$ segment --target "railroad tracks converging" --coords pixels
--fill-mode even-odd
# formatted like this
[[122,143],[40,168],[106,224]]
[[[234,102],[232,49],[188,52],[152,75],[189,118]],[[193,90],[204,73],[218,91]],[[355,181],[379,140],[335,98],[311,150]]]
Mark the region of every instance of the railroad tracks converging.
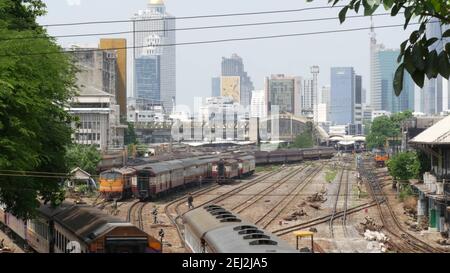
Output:
[[347,220],[348,202],[348,198],[350,194],[350,189],[349,185],[350,181],[349,178],[349,174],[350,170],[349,170],[344,167],[341,172],[337,191],[332,212],[329,223],[329,227],[331,238],[334,238],[334,223],[337,218],[337,213],[338,202],[341,196],[341,192],[342,184],[344,184],[344,199],[343,208],[341,212],[342,216],[342,225],[344,236],[348,236],[347,227]]
[[256,220],[255,224],[259,225],[265,229],[274,221],[278,218],[306,186],[315,178],[318,173],[322,170],[323,166],[320,166],[315,168],[309,172],[302,178],[302,182],[298,184],[295,188],[291,190],[279,200],[278,200],[276,204],[263,215]]
[[[174,227],[175,227],[182,246],[184,247],[184,243],[183,226],[180,220],[183,214],[180,207],[186,203],[186,197],[183,196],[174,200],[167,204],[164,208],[165,213]],[[201,207],[210,204],[214,204],[222,201],[242,191],[275,175],[285,170],[285,168],[279,168],[279,169],[272,171],[261,176],[253,180],[243,184],[226,192],[197,205],[196,207]],[[217,185],[210,187],[193,192],[192,194],[195,198],[203,195],[207,195],[217,189],[223,187],[220,185]]]
[[[279,236],[285,235],[291,233],[295,231],[304,229],[319,225],[325,223],[329,222],[333,214],[329,214],[321,217],[315,218],[305,222],[298,224],[274,230],[272,230],[272,233]],[[362,204],[349,209],[346,211],[346,215],[354,214],[355,213],[371,207],[376,206],[376,202],[374,200],[373,202]],[[337,219],[343,217],[344,213],[343,211],[339,211],[334,214],[334,219]]]
[[381,188],[378,178],[373,172],[368,163],[369,162],[360,162],[359,166],[360,172],[365,181],[369,184],[369,190],[377,205],[377,207],[384,229],[389,233],[394,240],[390,240],[389,243],[400,252],[415,252],[428,253],[443,252],[443,251],[416,237],[411,234],[403,227],[394,213],[393,210]]

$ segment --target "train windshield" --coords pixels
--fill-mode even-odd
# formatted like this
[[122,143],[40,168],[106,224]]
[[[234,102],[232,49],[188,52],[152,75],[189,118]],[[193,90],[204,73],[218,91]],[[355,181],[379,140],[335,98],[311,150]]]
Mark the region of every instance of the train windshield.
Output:
[[148,242],[146,237],[108,237],[106,239],[105,252],[108,253],[144,253],[147,248]]
[[100,175],[100,179],[114,180],[120,178],[120,174],[119,174],[115,172],[106,172],[108,173],[103,173]]

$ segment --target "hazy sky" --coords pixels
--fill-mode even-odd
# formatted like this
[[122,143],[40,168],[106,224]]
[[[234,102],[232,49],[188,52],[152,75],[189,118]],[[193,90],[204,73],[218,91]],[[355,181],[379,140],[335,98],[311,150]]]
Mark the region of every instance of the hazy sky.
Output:
[[[262,89],[264,77],[273,74],[286,74],[300,76],[306,78],[310,77],[309,68],[313,65],[320,65],[319,87],[330,83],[330,66],[353,66],[357,74],[363,75],[363,87],[369,90],[369,30],[361,31],[250,41],[231,42],[218,44],[179,46],[177,50],[177,104],[193,105],[193,96],[210,96],[211,88],[211,77],[218,75],[220,70],[221,57],[236,53],[243,58],[245,67],[254,82],[256,89]],[[128,20],[135,12],[146,7],[148,0],[44,0],[48,7],[48,14],[38,21],[43,24],[106,20]],[[184,31],[177,31],[177,43],[185,42],[220,39],[324,31],[351,28],[370,27],[370,18],[349,19],[340,27],[338,20],[238,28]],[[167,11],[175,16],[184,16],[294,9],[316,6],[326,6],[326,0],[317,0],[313,5],[303,0],[166,0]],[[337,16],[339,9],[319,10],[265,15],[187,20],[177,20],[177,28],[198,26],[304,19]],[[49,28],[49,34],[56,35],[125,31],[131,30],[131,23]],[[399,28],[376,29],[378,42],[385,44],[389,48],[398,48],[399,44],[408,37],[408,31]],[[96,45],[101,37],[60,38],[60,43],[65,46],[76,43]],[[387,16],[374,17],[375,26],[395,24],[401,24],[403,19]],[[124,35],[112,37],[123,37],[131,40],[131,36]],[[355,15],[349,11],[348,15]]]

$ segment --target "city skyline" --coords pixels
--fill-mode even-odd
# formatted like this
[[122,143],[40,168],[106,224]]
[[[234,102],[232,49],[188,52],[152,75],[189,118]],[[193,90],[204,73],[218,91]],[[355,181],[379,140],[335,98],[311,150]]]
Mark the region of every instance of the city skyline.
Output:
[[[319,75],[318,86],[329,85],[329,68],[333,66],[353,66],[365,79],[369,79],[369,30],[348,33],[330,34],[267,40],[226,43],[221,44],[177,47],[177,74],[182,76],[177,76],[177,100],[179,104],[193,105],[192,95],[197,96],[208,97],[211,91],[211,78],[220,74],[220,67],[217,67],[217,60],[223,56],[229,56],[233,53],[237,53],[246,61],[246,69],[254,83],[256,90],[263,89],[264,77],[274,73],[305,76],[309,75],[309,66],[318,65],[324,71]],[[147,1],[136,1],[126,6],[121,5],[122,1],[112,0],[107,3],[113,12],[106,14],[99,14],[95,12],[102,5],[102,1],[83,1],[77,6],[69,6],[64,1],[46,0],[50,12],[39,21],[44,24],[72,21],[89,21],[117,19],[125,19],[146,5]],[[166,8],[176,17],[191,15],[227,13],[238,10],[242,11],[253,10],[256,5],[258,10],[277,10],[281,4],[285,9],[308,7],[320,5],[288,0],[279,2],[267,1],[229,1],[225,3],[212,3],[202,0],[185,1],[165,0]],[[312,32],[316,31],[370,26],[370,18],[357,18],[338,26],[338,19],[320,23],[307,23],[265,27],[239,28],[240,36],[245,37],[257,36],[261,34]],[[282,15],[270,15],[264,17],[238,18],[241,22],[273,20],[284,20],[301,17],[306,18],[330,17],[337,16],[337,9],[324,10]],[[177,41],[194,41],[237,36],[232,30],[190,31],[181,31],[177,33]],[[389,47],[396,48],[401,41],[407,38],[407,31],[399,33],[398,29],[376,29],[378,38]],[[105,32],[117,29],[117,26],[94,25],[90,27],[73,27],[65,29],[49,29],[50,34],[71,34],[75,32],[87,33],[91,27]],[[218,20],[208,19],[206,20],[180,21],[179,27],[222,24]],[[67,44],[76,42],[97,44],[99,37],[59,39],[60,43]],[[379,16],[374,19],[375,25],[398,24],[402,19]],[[237,23],[230,18],[223,18],[223,24]],[[258,64],[261,57],[271,66]],[[363,86],[366,90],[371,91],[367,80]],[[128,30],[130,25],[121,25],[122,29]],[[201,62],[197,61],[199,56],[202,56]],[[131,37],[123,37],[131,41]],[[130,71],[128,75],[130,83]]]

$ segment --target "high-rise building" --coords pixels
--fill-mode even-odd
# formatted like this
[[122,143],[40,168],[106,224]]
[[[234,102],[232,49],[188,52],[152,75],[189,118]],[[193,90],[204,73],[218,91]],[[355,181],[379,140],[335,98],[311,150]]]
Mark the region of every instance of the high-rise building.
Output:
[[[450,89],[445,87],[447,79],[444,79],[442,76],[438,75],[437,78],[429,79],[425,77],[424,87],[422,89],[421,106],[420,104],[421,111],[427,114],[437,114],[450,107],[450,103],[449,97]],[[450,42],[450,38],[442,38],[443,33],[447,30],[450,29],[450,25],[442,25],[438,19],[431,19],[426,28],[426,35],[428,39],[433,38],[437,38],[438,40],[428,48],[430,52],[436,50],[438,56],[442,51],[445,44]],[[446,100],[444,101],[445,96]]]
[[[162,45],[176,44],[176,33],[174,30],[176,25],[175,18],[167,12],[163,0],[150,0],[146,9],[138,11],[132,18],[134,31],[133,44],[135,47],[133,59],[137,59],[143,56],[154,55],[159,55],[160,71],[160,97],[167,112],[171,112],[176,99],[176,51],[175,46],[159,46]],[[135,84],[134,96],[137,96]],[[136,81],[136,72],[134,75]]]
[[329,118],[332,123],[336,125],[345,125],[350,124],[354,122],[355,82],[355,73],[353,67],[332,67],[331,72],[330,109],[330,116]]
[[394,113],[401,112],[409,109],[414,110],[414,87],[415,85],[411,77],[408,73],[405,73],[403,81],[403,89],[401,94],[397,97],[394,92],[393,85],[395,72],[398,66],[397,59],[399,54],[399,50],[390,50],[384,49],[378,51],[376,55],[379,62],[377,69],[380,76],[378,84],[382,87],[380,88],[381,94],[381,109],[375,109],[378,110],[382,110]]
[[321,95],[319,103],[323,103],[329,105],[330,105],[330,86],[328,85],[322,87]]
[[241,95],[241,77],[237,76],[222,76],[220,85],[221,85],[221,91],[220,96],[224,97],[228,97],[232,98],[235,103],[240,103]]
[[294,115],[301,115],[301,84],[302,80],[301,77],[290,77],[283,74],[276,75],[270,75],[272,76],[265,79],[265,98],[267,109],[267,113],[271,115],[273,106],[278,106],[279,112],[282,113],[290,113]]
[[143,55],[135,59],[135,82],[136,98],[149,100],[156,101],[161,101],[161,85],[160,62],[160,55]]
[[106,39],[100,39],[100,43],[99,48],[105,50],[115,50],[117,58],[116,66],[117,66],[116,70],[117,72],[116,76],[117,80],[116,91],[116,100],[120,107],[120,115],[124,118],[127,114],[127,53],[126,49],[127,45],[127,40],[119,38],[114,39],[112,38],[108,38]]
[[255,91],[252,91],[251,109],[250,114],[251,117],[257,117],[262,118],[267,116],[267,108],[265,104],[265,91],[263,90],[259,90]]
[[305,79],[303,82],[302,94],[301,99],[301,105],[303,114],[312,113],[313,109],[313,95],[314,83],[313,79]]
[[236,54],[232,54],[230,58],[223,57],[221,65],[221,76],[235,76],[240,77],[240,97],[239,101],[241,105],[245,106],[249,106],[251,102],[251,93],[254,89],[253,83],[247,73],[244,69],[244,66],[242,58]]
[[354,99],[355,97],[354,106],[354,116],[353,123],[356,124],[363,124],[363,118],[362,99],[362,91],[363,93],[362,84],[362,76],[358,75],[355,75],[355,92]]
[[318,82],[319,66],[313,66],[309,69],[311,69],[312,79],[305,79],[303,83],[302,93],[301,98],[302,114],[306,116],[312,116],[316,122],[318,118],[317,113],[317,108],[319,101],[318,102],[319,95],[318,86]]
[[105,150],[123,147],[124,139],[124,130],[126,126],[120,124],[120,106],[116,103],[117,67],[117,52],[114,50],[98,50],[98,48],[86,48],[75,47],[66,50],[73,55],[79,70],[77,74],[77,85],[80,90],[70,103],[69,113],[78,117],[79,121],[78,125],[72,124],[74,131],[72,138],[75,143],[87,145],[93,145],[101,150]]
[[370,104],[373,110],[378,111],[388,111],[394,113],[404,111],[409,109],[414,111],[414,91],[415,85],[411,77],[408,73],[405,73],[403,81],[403,90],[400,96],[397,97],[394,92],[393,85],[394,76],[398,66],[397,59],[400,53],[399,50],[386,49],[383,44],[377,44],[374,31],[372,27],[371,36],[371,77],[370,81],[371,85],[371,100]]
[[212,80],[212,89],[211,93],[212,97],[216,97],[220,96],[221,92],[221,78],[219,77],[213,77]]

